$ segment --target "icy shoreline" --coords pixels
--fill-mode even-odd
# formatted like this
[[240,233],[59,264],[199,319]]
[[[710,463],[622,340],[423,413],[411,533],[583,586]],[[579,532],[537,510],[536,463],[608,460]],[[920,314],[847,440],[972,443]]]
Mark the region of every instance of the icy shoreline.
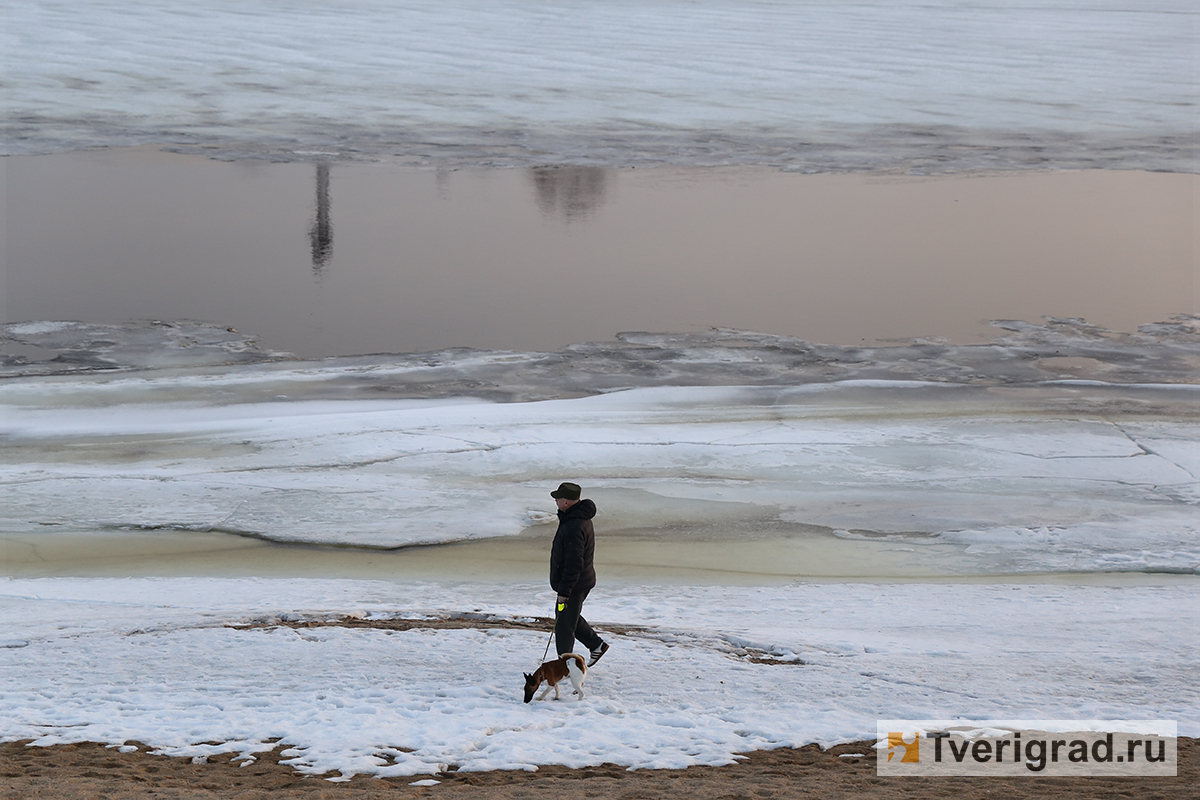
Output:
[[2,480],[6,530],[26,537],[127,530],[217,532],[284,542],[385,549],[518,534],[547,520],[544,487],[569,474],[588,486],[604,509],[607,530],[703,530],[729,540],[777,533],[891,543],[900,548],[950,548],[962,574],[1141,571],[1192,574],[1200,567],[1194,515],[1198,489],[1194,319],[1184,319],[1117,336],[1074,321],[1015,326],[1017,334],[993,345],[910,344],[889,348],[831,348],[783,338],[727,331],[695,336],[627,335],[617,343],[583,345],[555,354],[452,352],[419,356],[372,356],[304,362],[256,352],[240,334],[201,325],[86,326],[73,323],[24,323],[5,329],[27,345],[60,348],[69,358],[13,366],[31,373],[0,382],[8,454]]
[[1200,315],[1180,314],[1169,320],[1141,325],[1136,333],[1114,332],[1075,318],[1048,318],[1042,323],[997,319],[990,324],[1006,332],[987,344],[958,344],[936,339],[912,339],[881,346],[832,346],[788,336],[715,328],[703,333],[621,332],[611,341],[577,343],[557,352],[511,352],[457,348],[425,353],[380,354],[301,359],[287,352],[262,350],[254,336],[219,324],[182,320],[150,320],[105,324],[65,321],[28,321],[0,325],[0,379],[92,375],[93,404],[110,388],[123,386],[112,373],[135,372],[143,389],[160,380],[165,387],[191,370],[196,378],[234,386],[266,378],[275,386],[324,387],[326,396],[344,398],[385,395],[405,399],[469,396],[504,402],[562,398],[640,387],[684,385],[799,385],[871,380],[933,382],[948,386],[1034,385],[1075,381],[1123,385],[1195,385],[1200,347]]

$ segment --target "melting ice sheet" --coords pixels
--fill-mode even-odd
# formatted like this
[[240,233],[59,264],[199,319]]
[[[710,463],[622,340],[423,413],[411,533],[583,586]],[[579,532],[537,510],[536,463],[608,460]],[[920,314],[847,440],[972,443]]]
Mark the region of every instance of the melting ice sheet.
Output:
[[552,354],[464,351],[303,361],[258,351],[247,337],[211,325],[168,323],[95,326],[76,323],[27,323],[5,327],[7,341],[59,354],[53,361],[13,355],[3,384],[2,528],[23,538],[122,530],[218,532],[285,542],[384,548],[513,535],[550,520],[547,490],[566,478],[582,483],[601,508],[602,530],[724,541],[790,535],[891,542],[899,552],[951,545],[958,574],[1124,571],[1195,573],[1200,569],[1197,396],[1195,318],[1184,317],[1128,335],[1107,333],[1077,320],[1004,324],[1011,334],[991,345],[954,346],[926,341],[875,349],[838,348],[728,330],[688,336],[633,334]]

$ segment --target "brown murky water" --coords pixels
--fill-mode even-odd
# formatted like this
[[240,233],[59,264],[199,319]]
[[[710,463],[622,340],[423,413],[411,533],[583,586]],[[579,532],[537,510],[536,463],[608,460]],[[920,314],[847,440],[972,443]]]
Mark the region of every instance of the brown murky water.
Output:
[[842,345],[918,336],[978,342],[992,335],[984,319],[1076,316],[1118,331],[1199,309],[1196,252],[1198,175],[1110,171],[1057,172],[927,178],[868,175],[801,175],[762,169],[630,169],[568,168],[434,171],[375,164],[226,163],[137,149],[6,158],[4,321],[201,319],[261,335],[264,346],[309,356],[430,350],[453,346],[501,349],[553,349],[584,340],[605,340],[622,330],[693,331],[715,326],[756,330]]

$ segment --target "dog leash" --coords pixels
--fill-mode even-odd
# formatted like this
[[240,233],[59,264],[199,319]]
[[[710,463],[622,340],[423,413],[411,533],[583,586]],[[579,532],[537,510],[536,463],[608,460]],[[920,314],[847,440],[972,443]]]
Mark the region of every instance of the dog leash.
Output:
[[[550,644],[553,640],[555,632],[554,628],[552,627],[550,634],[542,660],[543,664],[546,660]],[[556,602],[554,619],[556,624],[557,616],[560,610]]]

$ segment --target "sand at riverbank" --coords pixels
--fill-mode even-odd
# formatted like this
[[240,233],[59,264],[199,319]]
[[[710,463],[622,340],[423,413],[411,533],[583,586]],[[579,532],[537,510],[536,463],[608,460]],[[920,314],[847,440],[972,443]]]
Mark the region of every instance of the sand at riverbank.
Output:
[[[894,778],[877,776],[873,742],[857,742],[822,750],[816,746],[753,752],[735,766],[631,771],[610,764],[584,770],[549,766],[535,772],[499,771],[384,779],[360,776],[342,784],[298,774],[278,761],[280,748],[247,765],[218,758],[200,765],[184,759],[150,755],[143,749],[127,753],[90,743],[40,748],[17,742],[0,745],[2,800],[82,800],[100,797],[121,800],[143,797],[236,800],[265,797],[313,800],[372,800],[391,797],[472,798],[479,800],[512,800],[531,797],[585,796],[602,800],[651,800],[686,797],[696,800],[732,800],[810,796],[828,799],[868,797],[884,800],[917,796],[955,798],[962,800],[1001,796],[1015,800],[1033,800],[1052,796],[1069,800],[1097,800],[1135,796],[1142,800],[1195,798],[1200,779],[1200,741],[1181,737],[1178,741],[1178,776],[1173,778]],[[413,782],[438,780],[437,785],[413,786]]]

